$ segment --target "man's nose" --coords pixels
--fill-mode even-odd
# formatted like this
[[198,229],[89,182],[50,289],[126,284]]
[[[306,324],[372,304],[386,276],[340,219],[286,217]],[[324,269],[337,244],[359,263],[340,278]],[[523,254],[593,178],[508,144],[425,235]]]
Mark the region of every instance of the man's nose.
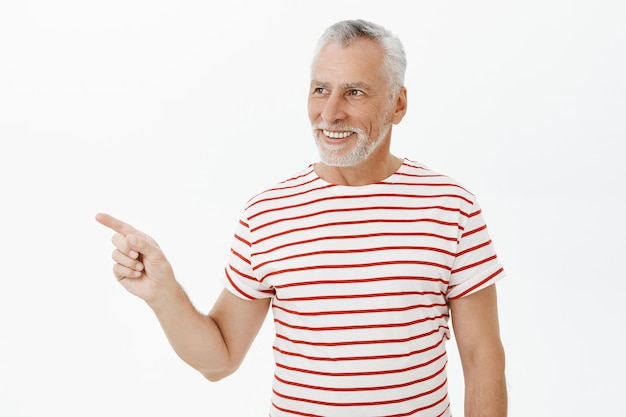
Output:
[[327,123],[333,123],[340,120],[342,120],[346,117],[345,110],[345,104],[342,96],[338,94],[330,94],[325,104],[321,114],[322,120]]

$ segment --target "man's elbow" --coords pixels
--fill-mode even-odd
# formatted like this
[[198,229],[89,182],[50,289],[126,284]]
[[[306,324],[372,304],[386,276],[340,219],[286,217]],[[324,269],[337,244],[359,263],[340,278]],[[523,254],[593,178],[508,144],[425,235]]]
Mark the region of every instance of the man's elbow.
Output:
[[505,373],[506,359],[505,351],[502,344],[498,342],[479,350],[474,357],[474,362],[479,369],[492,368],[493,373]]
[[217,382],[231,375],[237,370],[238,366],[232,366],[230,367],[224,367],[220,369],[202,370],[198,370],[206,379],[212,382]]

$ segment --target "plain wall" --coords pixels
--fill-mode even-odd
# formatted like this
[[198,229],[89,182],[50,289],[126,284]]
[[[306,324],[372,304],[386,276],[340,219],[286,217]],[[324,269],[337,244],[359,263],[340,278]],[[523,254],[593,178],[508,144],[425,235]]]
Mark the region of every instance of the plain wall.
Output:
[[[344,18],[363,18],[381,23],[402,37],[409,61],[406,80],[410,111],[394,132],[393,151],[458,179],[477,195],[508,277],[498,284],[502,337],[506,348],[511,417],[626,415],[622,394],[625,363],[623,291],[626,274],[623,268],[625,171],[620,143],[626,138],[626,63],[625,4],[620,1],[345,1],[243,1],[223,2],[138,0],[97,2],[59,0],[2,2],[0,13],[0,416],[267,415],[272,375],[272,330],[269,318],[239,371],[222,382],[209,383],[175,356],[149,308],[118,285],[111,272],[111,233],[94,221],[94,213],[105,210],[156,237],[197,308],[206,312],[221,289],[220,281],[238,214],[247,198],[318,159],[305,110],[310,60],[315,42],[325,27]],[[449,344],[452,410],[461,417],[463,400],[462,375],[453,342]]]

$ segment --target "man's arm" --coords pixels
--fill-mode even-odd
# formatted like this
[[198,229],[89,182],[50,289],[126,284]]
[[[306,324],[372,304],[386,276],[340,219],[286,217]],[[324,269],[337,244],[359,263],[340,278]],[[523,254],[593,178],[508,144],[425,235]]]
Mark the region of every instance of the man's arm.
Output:
[[243,300],[224,289],[207,316],[198,312],[180,286],[179,287],[164,295],[168,300],[162,300],[157,307],[153,309],[171,345],[179,357],[211,381],[217,381],[233,373],[242,363],[268,312],[269,299],[253,300]]
[[144,300],[154,311],[170,343],[178,355],[186,362],[212,381],[218,380],[232,373],[238,368],[262,325],[269,307],[269,299],[257,300],[243,300],[224,290],[208,315],[199,313],[176,280],[171,266],[156,242],[144,233],[113,217],[105,214],[98,214],[95,220],[117,232],[112,239],[115,249],[113,253],[114,264],[113,271],[117,279],[128,291]]
[[463,368],[465,383],[465,417],[507,417],[507,393],[505,375],[505,356],[500,337],[497,307],[497,298],[495,284],[468,296],[451,300],[450,305],[454,332]]

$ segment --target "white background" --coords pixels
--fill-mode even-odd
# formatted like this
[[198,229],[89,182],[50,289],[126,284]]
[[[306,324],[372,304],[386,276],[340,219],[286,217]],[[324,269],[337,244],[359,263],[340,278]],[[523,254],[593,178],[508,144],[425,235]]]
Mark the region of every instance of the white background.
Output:
[[[148,306],[119,287],[111,273],[111,234],[92,219],[97,211],[106,211],[136,225],[158,239],[198,309],[207,312],[221,288],[218,279],[224,266],[236,218],[248,197],[317,159],[306,114],[309,63],[314,43],[325,27],[344,18],[364,18],[386,25],[403,39],[408,57],[409,113],[394,132],[394,153],[418,160],[461,181],[478,196],[508,277],[498,285],[502,333],[507,352],[510,417],[626,415],[625,391],[624,234],[625,171],[620,143],[626,136],[626,7],[622,1],[351,1],[140,1],[2,1],[0,16],[0,416],[167,416],[267,416],[272,369],[269,319],[238,373],[216,384],[206,381],[174,355]],[[454,413],[462,417],[462,374],[451,342],[450,378]]]

